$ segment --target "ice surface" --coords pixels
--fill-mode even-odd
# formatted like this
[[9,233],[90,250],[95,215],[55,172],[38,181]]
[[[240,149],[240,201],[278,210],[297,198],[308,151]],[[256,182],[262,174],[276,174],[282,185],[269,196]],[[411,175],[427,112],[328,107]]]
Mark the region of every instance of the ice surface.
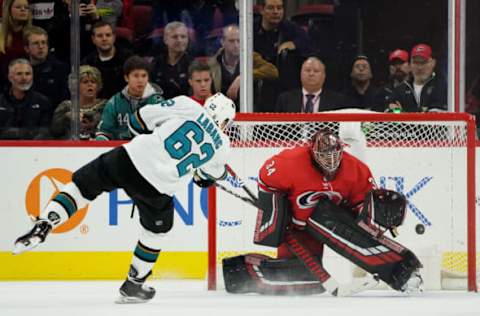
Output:
[[443,316],[480,316],[480,294],[475,293],[443,291],[425,293],[415,296],[407,296],[397,292],[372,290],[347,298],[335,298],[326,294],[310,296],[281,297],[275,296],[262,296],[254,294],[242,295],[234,295],[219,291],[207,291],[205,281],[179,281],[165,280],[150,282],[157,290],[157,295],[152,301],[144,304],[120,305],[114,303],[121,281],[46,282],[0,282],[0,316],[24,315],[29,316],[72,316],[76,315],[89,316],[158,315],[171,316],[181,315],[196,316],[211,316],[215,315],[230,316],[238,315],[245,316],[263,315],[268,316],[305,316],[309,315],[324,316],[418,316],[436,315]]

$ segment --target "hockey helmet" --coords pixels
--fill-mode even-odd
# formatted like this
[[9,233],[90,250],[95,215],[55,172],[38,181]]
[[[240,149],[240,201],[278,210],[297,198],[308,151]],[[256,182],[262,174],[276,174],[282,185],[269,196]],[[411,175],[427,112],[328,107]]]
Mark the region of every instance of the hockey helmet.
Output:
[[336,135],[328,129],[324,129],[319,131],[314,134],[311,140],[311,149],[313,158],[320,168],[328,174],[333,174],[338,168],[340,164],[342,157],[344,145],[343,141]]
[[207,113],[215,122],[220,128],[225,130],[229,128],[233,123],[234,118],[236,113],[235,105],[233,101],[219,92],[207,98],[205,102],[204,107]]

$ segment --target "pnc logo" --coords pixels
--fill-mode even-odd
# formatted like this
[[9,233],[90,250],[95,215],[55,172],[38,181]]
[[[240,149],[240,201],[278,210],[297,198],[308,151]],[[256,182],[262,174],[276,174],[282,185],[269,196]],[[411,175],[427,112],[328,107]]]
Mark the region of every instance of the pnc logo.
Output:
[[[25,197],[25,204],[28,215],[39,216],[40,213],[45,207],[60,190],[63,185],[71,181],[72,177],[72,172],[68,170],[59,168],[51,168],[53,169],[48,169],[40,173],[32,179],[27,189]],[[84,208],[78,209],[76,213],[65,222],[53,230],[54,233],[62,233],[67,232],[78,226],[84,218],[87,212],[89,205],[87,204]]]

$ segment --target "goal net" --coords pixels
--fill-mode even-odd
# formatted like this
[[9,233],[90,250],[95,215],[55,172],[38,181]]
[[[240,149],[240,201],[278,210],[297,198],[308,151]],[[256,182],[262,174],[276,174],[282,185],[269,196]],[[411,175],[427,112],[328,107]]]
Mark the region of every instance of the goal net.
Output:
[[[311,136],[319,129],[328,128],[334,131],[349,145],[346,150],[357,156],[369,166],[379,187],[400,191],[408,198],[406,222],[399,229],[400,236],[395,239],[416,253],[424,266],[422,273],[427,289],[463,289],[476,290],[478,269],[476,247],[475,188],[475,126],[472,117],[464,113],[358,114],[339,113],[319,114],[238,114],[234,125],[228,132],[233,147],[229,164],[252,191],[257,192],[256,180],[259,169],[266,159],[286,148],[307,145]],[[249,252],[260,252],[275,257],[275,249],[253,245],[253,238],[256,216],[255,208],[223,190],[211,189],[209,193],[209,246],[208,285],[211,290],[222,285],[221,270],[221,259]],[[341,282],[364,274],[345,259],[330,251],[325,251],[324,264],[327,270]],[[239,182],[230,177],[221,183],[235,193],[246,196]]]

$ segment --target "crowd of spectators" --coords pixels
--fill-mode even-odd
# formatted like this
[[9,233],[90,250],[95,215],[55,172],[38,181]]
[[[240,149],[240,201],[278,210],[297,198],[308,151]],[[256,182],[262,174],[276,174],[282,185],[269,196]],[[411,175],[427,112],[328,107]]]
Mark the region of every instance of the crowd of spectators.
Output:
[[[189,95],[201,105],[212,93],[220,91],[232,99],[240,109],[240,33],[238,25],[238,10],[234,1],[183,1],[83,0],[79,2],[81,61],[79,81],[80,139],[91,140],[128,139],[127,121],[130,114],[143,105],[181,95]],[[357,108],[383,112],[422,112],[447,110],[446,80],[436,73],[435,53],[428,44],[420,43],[412,48],[403,47],[392,50],[388,57],[388,81],[380,84],[375,79],[369,57],[360,53],[351,60],[350,74],[345,74],[345,86],[335,91],[326,86],[328,65],[312,44],[318,39],[310,38],[305,28],[286,18],[283,0],[265,0],[256,5],[253,32],[254,50],[253,54],[254,112],[318,112],[349,108]],[[70,0],[3,0],[0,34],[0,139],[70,139],[71,106],[69,89],[69,55]],[[479,116],[479,79],[468,93],[469,111]],[[149,9],[142,16],[132,16],[136,6]]]

